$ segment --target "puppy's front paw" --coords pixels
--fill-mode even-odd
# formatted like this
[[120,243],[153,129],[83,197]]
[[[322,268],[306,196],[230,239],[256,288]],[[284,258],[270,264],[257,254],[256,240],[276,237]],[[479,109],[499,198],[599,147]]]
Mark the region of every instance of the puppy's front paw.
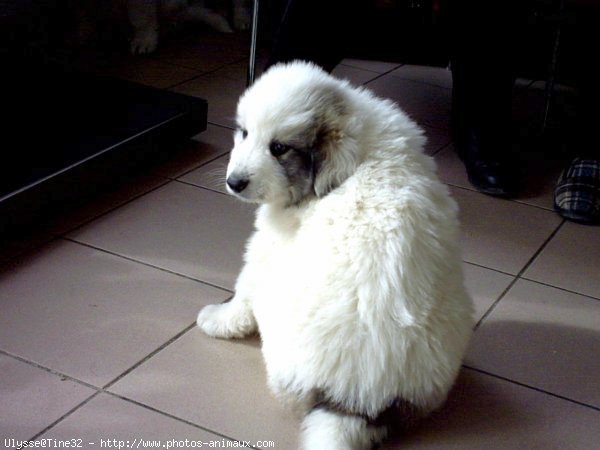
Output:
[[247,305],[241,305],[233,301],[227,303],[216,305],[209,305],[203,308],[198,314],[197,323],[198,327],[205,333],[210,336],[220,338],[241,338],[256,331],[257,326],[251,311]]
[[156,50],[158,43],[158,35],[157,31],[152,29],[142,30],[136,32],[131,42],[130,46],[130,50],[132,54],[148,54],[153,52]]

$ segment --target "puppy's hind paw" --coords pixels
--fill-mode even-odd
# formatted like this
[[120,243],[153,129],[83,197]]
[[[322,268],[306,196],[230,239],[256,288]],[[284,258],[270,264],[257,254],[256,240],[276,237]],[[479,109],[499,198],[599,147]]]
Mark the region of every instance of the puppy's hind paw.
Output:
[[203,308],[199,313],[197,319],[197,325],[204,333],[210,336],[220,338],[241,338],[253,333],[257,328],[256,322],[249,307],[244,304],[241,305],[233,301],[227,303],[216,305],[209,305]]

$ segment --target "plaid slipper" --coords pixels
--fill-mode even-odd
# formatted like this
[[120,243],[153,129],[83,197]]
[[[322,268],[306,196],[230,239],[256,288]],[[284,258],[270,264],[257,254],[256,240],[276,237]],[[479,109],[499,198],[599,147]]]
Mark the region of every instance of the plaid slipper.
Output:
[[555,188],[554,195],[554,207],[558,214],[567,219],[586,224],[594,224],[600,222],[600,160],[576,158],[571,163],[562,173]]

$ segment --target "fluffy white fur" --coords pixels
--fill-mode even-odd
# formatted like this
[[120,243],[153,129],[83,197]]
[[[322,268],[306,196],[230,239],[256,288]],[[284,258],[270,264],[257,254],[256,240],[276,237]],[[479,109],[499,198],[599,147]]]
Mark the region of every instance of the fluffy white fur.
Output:
[[[208,335],[223,338],[241,337],[259,329],[270,389],[280,398],[297,400],[310,407],[303,424],[302,446],[308,449],[367,449],[385,436],[386,429],[368,422],[400,398],[425,414],[441,405],[456,378],[472,329],[472,304],[464,286],[458,240],[457,206],[437,177],[433,160],[422,152],[424,138],[421,130],[395,104],[334,78],[310,64],[298,62],[272,67],[239,99],[237,118],[239,127],[227,172],[229,181],[244,179],[248,185],[233,194],[243,200],[258,203],[254,233],[247,245],[244,268],[237,279],[235,298],[225,304],[208,306],[199,313],[197,324]],[[283,143],[289,151],[282,156],[273,156],[273,143]],[[326,406],[309,410],[316,397],[327,399]]]

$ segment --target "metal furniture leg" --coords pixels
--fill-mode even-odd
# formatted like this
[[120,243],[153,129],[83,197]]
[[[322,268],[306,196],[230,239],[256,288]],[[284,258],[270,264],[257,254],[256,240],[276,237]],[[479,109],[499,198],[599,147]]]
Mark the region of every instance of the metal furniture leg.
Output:
[[250,86],[255,81],[256,61],[257,37],[258,27],[259,0],[253,0],[253,10],[251,30],[251,36],[250,51],[248,68],[247,77],[247,86]]

